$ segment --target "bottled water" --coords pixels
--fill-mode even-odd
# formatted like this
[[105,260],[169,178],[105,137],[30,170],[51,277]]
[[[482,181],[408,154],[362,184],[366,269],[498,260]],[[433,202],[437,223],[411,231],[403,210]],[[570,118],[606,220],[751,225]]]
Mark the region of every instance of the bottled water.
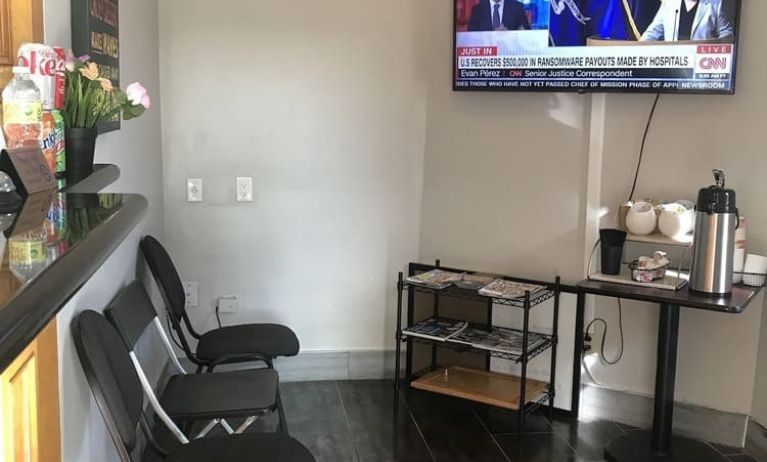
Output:
[[39,146],[43,127],[42,99],[40,90],[30,77],[28,68],[23,67],[13,67],[14,77],[2,92],[3,106],[3,129],[5,134],[7,147],[14,148],[28,146]]

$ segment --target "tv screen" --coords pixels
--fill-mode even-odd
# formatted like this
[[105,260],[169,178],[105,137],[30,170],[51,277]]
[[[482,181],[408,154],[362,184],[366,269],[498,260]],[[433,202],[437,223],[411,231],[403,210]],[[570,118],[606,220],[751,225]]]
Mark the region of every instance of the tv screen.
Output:
[[453,0],[455,22],[454,90],[505,91],[550,91],[734,94],[741,0]]

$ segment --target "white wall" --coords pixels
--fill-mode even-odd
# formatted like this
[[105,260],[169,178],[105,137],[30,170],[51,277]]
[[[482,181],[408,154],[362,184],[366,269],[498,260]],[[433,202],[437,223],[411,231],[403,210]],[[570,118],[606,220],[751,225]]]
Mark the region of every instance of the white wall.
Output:
[[[224,316],[224,323],[276,321],[295,328],[304,350],[390,349],[393,329],[395,271],[417,256],[425,121],[426,85],[421,73],[413,11],[419,2],[396,0],[387,2],[343,1],[254,2],[247,0],[220,0],[214,8],[205,0],[163,0],[160,6],[167,245],[185,280],[200,281],[200,306],[190,312],[201,331],[214,326],[213,299],[231,294],[240,296],[240,312]],[[255,201],[251,204],[234,203],[235,176],[254,176]],[[186,177],[204,178],[205,203],[195,204],[185,202]]]
[[[132,81],[141,81],[154,97],[154,106],[139,119],[124,123],[120,131],[102,135],[98,139],[96,151],[96,163],[115,163],[121,168],[121,179],[107,190],[112,191],[140,193],[149,199],[149,210],[145,219],[93,277],[63,309],[58,318],[60,361],[59,365],[62,430],[62,460],[69,462],[109,461],[118,460],[114,447],[106,432],[101,415],[92,399],[71,339],[70,324],[75,315],[83,309],[103,309],[122,287],[136,277],[136,263],[139,239],[146,232],[162,235],[164,231],[160,113],[158,52],[158,8],[156,0],[131,0],[120,2],[121,68],[123,87]],[[46,42],[67,47],[71,46],[70,0],[45,0],[45,18]],[[156,378],[164,363],[157,355],[142,354],[147,359],[150,372]],[[148,339],[141,350],[159,351],[155,339]]]

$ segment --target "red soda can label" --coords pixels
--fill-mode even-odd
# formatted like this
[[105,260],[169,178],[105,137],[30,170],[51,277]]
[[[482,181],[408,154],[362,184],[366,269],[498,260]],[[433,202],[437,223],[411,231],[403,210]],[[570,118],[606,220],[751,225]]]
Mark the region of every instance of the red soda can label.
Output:
[[43,103],[43,109],[48,110],[63,108],[63,102],[64,82],[63,77],[65,53],[62,48],[33,43],[23,43],[19,49],[18,54],[18,66],[28,68],[30,77],[40,89]]

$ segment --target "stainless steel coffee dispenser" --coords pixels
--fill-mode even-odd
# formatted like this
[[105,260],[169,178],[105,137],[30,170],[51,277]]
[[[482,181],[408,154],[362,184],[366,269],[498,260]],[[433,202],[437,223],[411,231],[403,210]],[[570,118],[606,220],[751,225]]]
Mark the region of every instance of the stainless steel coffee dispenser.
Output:
[[698,198],[694,242],[694,254],[690,282],[690,290],[715,295],[725,295],[731,293],[735,237],[739,216],[736,206],[736,192],[725,188],[725,176],[723,171],[714,169],[715,185],[700,190]]

